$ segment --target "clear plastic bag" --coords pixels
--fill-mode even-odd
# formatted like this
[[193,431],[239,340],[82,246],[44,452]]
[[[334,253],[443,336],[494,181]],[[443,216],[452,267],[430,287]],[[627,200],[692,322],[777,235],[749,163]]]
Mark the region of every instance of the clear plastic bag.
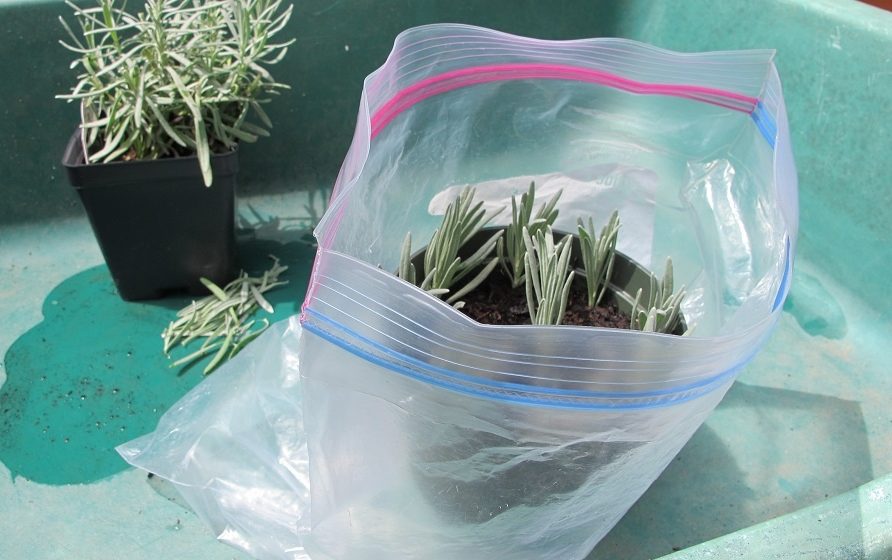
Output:
[[[283,471],[273,446],[244,461],[259,471],[299,477],[282,513],[246,504],[234,521],[203,513],[231,542],[263,557],[359,560],[388,558],[442,560],[493,557],[512,559],[582,559],[648,487],[718,403],[738,373],[769,336],[789,287],[798,217],[795,173],[780,86],[770,51],[677,54],[627,40],[538,41],[462,25],[432,25],[401,33],[387,62],[365,81],[355,137],[334,189],[331,206],[316,231],[319,249],[298,329],[281,334],[282,354],[273,343],[252,345],[242,353],[260,359],[264,352],[294,364],[299,352],[303,426],[273,423],[262,407],[251,412],[248,432],[231,435],[238,441],[260,435],[289,448],[305,440],[309,459]],[[624,224],[618,249],[648,267],[672,256],[678,283],[689,289],[683,312],[694,333],[686,337],[599,328],[482,325],[394,276],[404,235],[429,240],[445,205],[464,184],[475,184],[478,198],[495,208],[526,189],[534,179],[543,194],[563,188],[557,229],[572,230],[578,218],[593,217],[597,224],[618,208]],[[180,484],[196,466],[194,456],[166,443],[181,422],[192,436],[205,433],[186,405],[150,438],[125,448],[127,460],[144,467],[165,468],[165,475]],[[252,476],[238,468],[220,477],[232,491],[196,491],[192,500],[214,510],[266,487],[266,475]],[[299,415],[301,406],[291,371],[283,397]],[[222,446],[209,455],[207,465],[233,461]],[[281,367],[274,357],[263,363],[241,362],[243,367]],[[261,374],[250,383],[278,383],[276,375]],[[261,518],[274,538],[253,530]],[[275,387],[262,386],[261,394],[275,394]],[[283,495],[288,485],[272,478]]]
[[[366,80],[356,134],[335,189],[331,206],[317,230],[320,247],[303,315],[302,366],[313,503],[311,542],[332,558],[356,560],[386,557],[440,559],[496,557],[508,559],[583,558],[678,452],[769,334],[786,292],[796,230],[796,186],[779,85],[770,50],[679,55],[618,38],[563,42],[536,41],[465,26],[439,25],[413,29],[400,36],[386,64]],[[618,249],[647,267],[673,257],[676,282],[689,288],[683,315],[695,326],[691,337],[579,327],[490,326],[477,324],[445,303],[394,277],[403,236],[429,240],[445,207],[465,184],[475,184],[477,198],[495,209],[525,190],[535,180],[542,199],[562,188],[557,229],[572,231],[579,217],[601,223],[617,208],[623,221]],[[502,213],[495,225],[507,224],[511,214]]]
[[296,317],[273,325],[246,348],[192,390],[163,415],[155,431],[120,446],[117,451],[129,463],[173,483],[184,499],[220,540],[245,551],[259,559],[307,559],[301,540],[309,525],[309,474],[299,375],[298,346],[301,329]]

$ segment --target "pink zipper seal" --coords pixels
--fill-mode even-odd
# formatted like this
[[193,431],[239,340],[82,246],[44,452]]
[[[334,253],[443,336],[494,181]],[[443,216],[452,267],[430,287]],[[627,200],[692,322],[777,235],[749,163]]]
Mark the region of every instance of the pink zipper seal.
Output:
[[597,84],[637,94],[672,96],[706,103],[745,113],[752,113],[758,102],[757,98],[721,89],[694,85],[650,83],[637,81],[604,71],[568,65],[533,63],[484,65],[447,72],[427,78],[400,91],[376,111],[371,120],[371,138],[375,137],[400,114],[425,99],[450,91],[468,86],[492,82],[531,79],[567,80]]
[[[374,112],[370,124],[370,140],[374,138],[402,113],[428,98],[457,89],[474,85],[494,82],[530,79],[541,79],[575,81],[601,85],[636,94],[669,96],[687,99],[719,106],[731,110],[751,114],[755,111],[759,102],[758,98],[712,87],[681,84],[648,83],[630,79],[609,72],[569,65],[537,63],[515,63],[476,66],[447,72],[429,77],[401,90]],[[319,243],[320,249],[329,248],[344,210],[342,205]],[[314,291],[311,282],[310,295]],[[338,193],[332,192],[332,198]]]

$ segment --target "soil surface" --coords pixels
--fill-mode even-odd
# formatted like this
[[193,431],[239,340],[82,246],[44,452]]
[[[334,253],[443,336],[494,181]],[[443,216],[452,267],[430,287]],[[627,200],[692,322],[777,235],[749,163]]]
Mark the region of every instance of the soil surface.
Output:
[[[480,323],[498,325],[530,325],[530,321],[524,285],[512,289],[509,279],[499,270],[492,273],[485,282],[463,298],[465,305],[460,311]],[[599,306],[593,309],[588,307],[584,278],[577,275],[571,288],[566,312],[561,325],[588,326],[628,329],[630,322],[629,317],[619,312],[615,305]]]

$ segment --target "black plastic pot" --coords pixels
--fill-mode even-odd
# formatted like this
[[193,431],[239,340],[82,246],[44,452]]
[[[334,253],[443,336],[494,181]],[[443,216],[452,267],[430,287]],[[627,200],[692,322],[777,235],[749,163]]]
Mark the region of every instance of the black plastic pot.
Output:
[[98,164],[85,164],[79,130],[71,138],[64,153],[63,162],[71,184],[79,194],[100,247],[120,295],[125,300],[152,299],[183,291],[199,293],[205,290],[198,279],[205,277],[219,284],[229,282],[235,273],[234,197],[238,159],[238,150],[212,156],[213,182],[211,188],[204,185],[196,156]]
[[[514,441],[496,434],[467,430],[460,426],[443,425],[414,428],[426,438],[412,438],[414,455],[413,473],[434,509],[446,520],[452,523],[481,524],[518,506],[534,508],[545,504],[553,496],[576,491],[599,469],[622,460],[640,446],[639,442],[617,441],[593,442],[572,442],[556,447],[546,460],[513,462],[515,455],[507,451],[516,445]],[[650,294],[652,280],[660,280],[644,267],[624,254],[616,252],[613,271],[601,305],[615,304],[622,313],[630,315],[637,290],[642,288],[642,300],[646,301]],[[503,454],[504,466],[488,476],[478,475],[469,480],[455,474],[455,464],[472,464],[474,458],[494,451]],[[469,240],[459,251],[460,256],[469,257],[500,228],[485,228]],[[571,265],[577,272],[575,282],[585,283],[579,236],[572,233],[573,238]],[[425,248],[413,255],[413,263],[419,273],[423,270]],[[553,442],[539,442],[531,435],[526,437],[530,447],[554,446]],[[680,316],[673,334],[680,335],[686,330],[684,318]],[[518,339],[518,352],[527,351],[529,340]],[[531,409],[529,415],[543,414],[540,410]],[[558,240],[568,233],[555,231]],[[437,428],[441,431],[439,437],[430,437]],[[524,421],[535,423],[528,416]],[[547,420],[539,419],[542,424],[547,425]]]

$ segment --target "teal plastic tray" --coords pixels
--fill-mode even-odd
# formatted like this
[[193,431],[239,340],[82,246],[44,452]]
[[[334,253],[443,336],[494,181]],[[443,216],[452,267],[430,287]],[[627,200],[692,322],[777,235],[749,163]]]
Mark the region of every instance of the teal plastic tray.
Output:
[[[886,354],[892,349],[891,301],[885,288],[892,258],[892,218],[889,108],[892,104],[892,14],[855,2],[772,0],[726,3],[702,1],[650,2],[415,1],[339,2],[312,0],[299,3],[289,30],[298,41],[275,74],[294,87],[272,105],[273,137],[243,150],[239,211],[246,231],[241,242],[247,268],[262,268],[269,252],[289,261],[291,286],[273,294],[279,318],[297,312],[313,252],[307,234],[336,175],[352,134],[362,79],[385,59],[395,35],[409,26],[442,21],[465,22],[543,38],[623,36],[682,51],[775,47],[785,90],[800,181],[801,227],[793,288],[779,327],[768,344],[673,463],[593,553],[589,559],[700,558],[892,558],[892,406],[892,378]],[[245,558],[214,538],[168,487],[124,465],[111,448],[152,428],[163,411],[201,378],[201,365],[186,371],[171,370],[161,351],[160,331],[185,299],[127,305],[117,298],[76,196],[65,183],[58,159],[77,119],[77,108],[52,99],[73,83],[56,18],[68,9],[60,2],[0,1],[1,74],[0,165],[0,473],[0,558],[193,559]]]

